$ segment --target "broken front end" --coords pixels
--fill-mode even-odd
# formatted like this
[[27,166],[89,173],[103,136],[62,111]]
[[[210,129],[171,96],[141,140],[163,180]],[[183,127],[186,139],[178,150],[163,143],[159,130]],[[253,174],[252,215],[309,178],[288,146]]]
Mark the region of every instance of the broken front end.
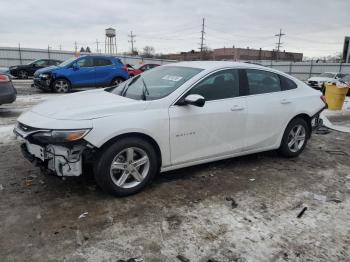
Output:
[[94,147],[84,140],[83,137],[86,136],[90,129],[69,130],[49,130],[30,127],[18,122],[14,130],[15,135],[21,138],[24,142],[21,146],[21,150],[24,157],[37,166],[42,166],[53,172],[59,176],[80,176],[83,172],[83,163],[87,161],[91,157]]

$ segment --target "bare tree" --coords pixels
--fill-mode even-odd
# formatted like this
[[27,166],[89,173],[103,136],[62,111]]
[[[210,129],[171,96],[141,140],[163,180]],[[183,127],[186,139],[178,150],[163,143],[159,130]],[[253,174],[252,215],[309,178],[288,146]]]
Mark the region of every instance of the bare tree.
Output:
[[155,53],[155,51],[154,47],[150,46],[145,46],[143,49],[143,51],[142,56],[148,58],[153,57]]

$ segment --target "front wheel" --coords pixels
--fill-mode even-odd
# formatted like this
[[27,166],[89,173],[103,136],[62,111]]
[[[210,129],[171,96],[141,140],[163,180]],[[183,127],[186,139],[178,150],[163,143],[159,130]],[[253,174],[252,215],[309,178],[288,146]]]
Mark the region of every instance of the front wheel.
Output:
[[295,157],[299,155],[304,149],[307,143],[308,138],[310,137],[310,133],[311,131],[308,126],[308,125],[304,119],[300,118],[294,118],[288,125],[284,133],[281,144],[279,150],[279,151],[283,156],[288,157]]
[[18,73],[18,78],[21,79],[28,79],[28,73],[24,70],[20,70]]
[[52,90],[56,93],[66,93],[70,92],[71,88],[71,86],[68,80],[64,79],[56,79],[52,85]]
[[156,152],[153,146],[146,140],[136,137],[132,137],[128,138],[124,138],[115,142],[101,151],[95,166],[95,179],[98,185],[104,190],[116,196],[125,196],[137,193],[145,187],[151,181],[158,171],[158,166],[159,164]]

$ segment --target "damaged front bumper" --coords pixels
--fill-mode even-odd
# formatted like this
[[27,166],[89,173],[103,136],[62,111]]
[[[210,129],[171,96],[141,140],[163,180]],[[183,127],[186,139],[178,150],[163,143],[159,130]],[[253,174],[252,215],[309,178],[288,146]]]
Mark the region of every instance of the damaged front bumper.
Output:
[[83,172],[83,165],[87,158],[89,159],[93,151],[93,146],[84,140],[80,139],[72,142],[56,143],[48,143],[38,142],[34,134],[42,133],[43,135],[51,133],[53,131],[44,130],[30,127],[19,123],[14,130],[15,135],[25,142],[21,144],[21,150],[24,157],[35,165],[44,167],[53,172],[59,176],[80,176]]
[[85,145],[75,145],[70,148],[65,146],[59,145],[49,145],[43,146],[30,143],[26,140],[21,146],[21,150],[24,157],[35,165],[38,166],[43,166],[57,174],[59,176],[78,176],[82,175],[83,169],[83,152],[89,148]]

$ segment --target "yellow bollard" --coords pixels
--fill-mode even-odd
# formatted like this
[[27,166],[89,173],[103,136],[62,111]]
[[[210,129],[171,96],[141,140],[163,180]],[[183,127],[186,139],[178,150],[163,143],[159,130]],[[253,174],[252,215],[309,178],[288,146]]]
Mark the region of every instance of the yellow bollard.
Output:
[[345,100],[346,95],[348,91],[349,87],[344,87],[340,88],[335,84],[327,83],[326,86],[326,94],[325,92],[326,101],[328,105],[328,109],[333,110],[341,110],[344,102]]

